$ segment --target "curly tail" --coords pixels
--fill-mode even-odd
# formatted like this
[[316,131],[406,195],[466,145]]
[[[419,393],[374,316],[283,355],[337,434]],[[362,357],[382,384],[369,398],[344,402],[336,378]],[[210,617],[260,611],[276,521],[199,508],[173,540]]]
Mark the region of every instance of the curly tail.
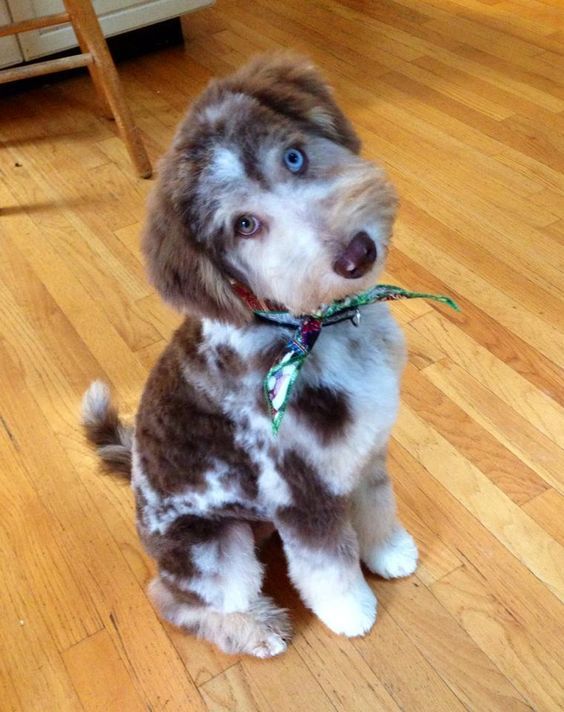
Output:
[[85,393],[82,402],[82,422],[88,441],[96,447],[97,453],[103,462],[120,476],[128,480],[131,480],[131,473],[133,426],[126,425],[121,421],[116,408],[112,405],[109,387],[101,381],[94,381]]

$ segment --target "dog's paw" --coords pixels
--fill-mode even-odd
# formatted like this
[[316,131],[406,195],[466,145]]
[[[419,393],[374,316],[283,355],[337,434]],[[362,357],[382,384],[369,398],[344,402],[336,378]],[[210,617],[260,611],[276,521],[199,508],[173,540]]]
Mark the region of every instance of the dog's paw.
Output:
[[266,635],[263,639],[259,641],[252,647],[246,651],[249,655],[263,659],[274,657],[286,651],[289,643],[276,633],[271,633]]
[[376,618],[377,601],[374,594],[363,578],[360,584],[351,592],[329,596],[325,602],[315,607],[314,611],[323,623],[335,633],[349,637],[354,637],[366,634],[372,627]]
[[408,576],[416,570],[418,558],[418,550],[413,538],[401,525],[397,525],[390,537],[365,558],[364,562],[371,571],[385,578],[395,578]]
[[260,597],[252,606],[246,615],[250,617],[252,622],[248,637],[241,647],[241,651],[252,656],[264,659],[284,653],[292,636],[292,630],[287,610],[276,607],[268,597]]

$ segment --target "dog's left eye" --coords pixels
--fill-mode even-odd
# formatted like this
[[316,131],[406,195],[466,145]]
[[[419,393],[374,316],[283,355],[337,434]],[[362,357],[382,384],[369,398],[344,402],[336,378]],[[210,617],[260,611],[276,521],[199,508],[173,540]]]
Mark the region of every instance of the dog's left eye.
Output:
[[294,147],[290,147],[284,153],[283,160],[284,164],[289,171],[295,174],[303,173],[306,167],[306,157],[303,151]]

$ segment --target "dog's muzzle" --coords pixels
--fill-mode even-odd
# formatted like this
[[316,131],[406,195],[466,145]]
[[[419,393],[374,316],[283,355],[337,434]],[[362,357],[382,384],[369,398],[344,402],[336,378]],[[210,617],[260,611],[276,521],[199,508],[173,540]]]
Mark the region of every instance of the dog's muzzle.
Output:
[[357,233],[337,259],[333,265],[333,270],[339,275],[347,279],[357,279],[364,276],[370,269],[376,260],[377,254],[376,246],[374,242],[364,230]]

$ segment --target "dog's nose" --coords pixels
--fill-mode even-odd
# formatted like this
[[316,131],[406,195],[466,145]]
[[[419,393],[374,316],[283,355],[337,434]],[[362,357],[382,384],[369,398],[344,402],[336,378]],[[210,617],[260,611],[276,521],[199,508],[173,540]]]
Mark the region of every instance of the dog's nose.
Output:
[[377,255],[376,245],[364,230],[356,234],[345,249],[336,260],[333,266],[334,271],[339,275],[347,279],[356,279],[365,275],[375,262]]

